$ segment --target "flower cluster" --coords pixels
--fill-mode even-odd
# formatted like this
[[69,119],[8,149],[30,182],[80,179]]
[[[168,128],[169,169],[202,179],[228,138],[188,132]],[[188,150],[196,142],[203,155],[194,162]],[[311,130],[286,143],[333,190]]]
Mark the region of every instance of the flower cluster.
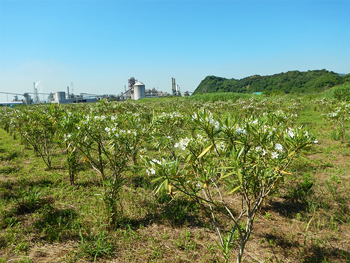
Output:
[[160,166],[165,164],[166,162],[165,158],[164,160],[163,158],[162,161],[155,159],[153,159],[148,161],[148,169],[147,167],[146,171],[149,176],[154,175],[156,174],[157,166]]
[[182,139],[177,143],[175,143],[174,147],[177,148],[182,149],[180,150],[185,150],[191,140],[192,139],[185,137],[187,138]]

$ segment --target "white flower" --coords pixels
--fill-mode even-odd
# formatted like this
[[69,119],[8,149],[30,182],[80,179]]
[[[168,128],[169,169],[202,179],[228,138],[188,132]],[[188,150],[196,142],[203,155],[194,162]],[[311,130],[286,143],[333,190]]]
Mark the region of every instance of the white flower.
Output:
[[328,117],[332,117],[330,118],[335,117],[336,117],[338,112],[333,112],[335,113],[330,113],[329,112]]
[[214,124],[214,126],[217,132],[218,130],[219,132],[220,127],[219,123],[217,120]]
[[275,146],[275,149],[278,151],[282,152],[283,150],[283,146],[280,144],[278,142]]
[[161,162],[160,161],[156,159],[152,159],[152,162],[155,163],[161,164]]
[[217,148],[221,151],[224,151],[226,147],[225,148],[225,143],[223,142],[221,142],[217,144]]
[[318,140],[314,140],[313,143],[316,144],[318,143]]
[[182,149],[180,150],[185,150],[188,145],[188,143],[189,143],[191,139],[190,139],[186,137],[186,138],[180,140],[179,143],[175,143],[174,147],[177,148]]
[[273,159],[278,158],[279,154],[276,152],[272,152],[271,157]]
[[151,169],[147,170],[148,175],[155,174],[155,169],[153,168],[149,168]]
[[291,128],[289,128],[288,133],[289,137],[293,138],[295,134]]
[[246,130],[244,129],[242,129],[238,127],[236,130],[236,133],[241,134],[246,134]]

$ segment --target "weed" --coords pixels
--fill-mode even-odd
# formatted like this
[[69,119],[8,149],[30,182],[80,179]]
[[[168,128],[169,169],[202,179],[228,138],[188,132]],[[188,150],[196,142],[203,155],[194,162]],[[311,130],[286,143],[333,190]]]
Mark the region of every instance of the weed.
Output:
[[34,222],[34,227],[42,234],[44,239],[50,242],[56,241],[60,241],[63,237],[67,237],[76,236],[75,229],[79,227],[79,224],[75,223],[74,221],[77,215],[74,211],[70,209],[60,210],[54,210],[48,207],[44,212],[42,219]]
[[266,210],[264,217],[268,220],[270,220],[272,215],[267,211]]
[[336,174],[331,174],[330,177],[331,180],[337,184],[341,183],[342,181],[340,178],[340,176]]
[[16,217],[6,217],[4,216],[2,220],[4,224],[8,227],[13,227],[17,222],[17,221]]
[[190,215],[196,213],[200,206],[196,203],[182,198],[178,198],[171,200],[170,196],[165,196],[160,199],[159,200],[160,203],[166,202],[163,211],[162,216],[163,220],[169,220],[172,226],[179,226],[183,225],[187,222],[194,224],[196,220],[198,219]]
[[76,259],[84,255],[87,255],[93,257],[95,263],[97,259],[97,258],[106,255],[111,255],[114,249],[114,246],[111,241],[111,237],[109,236],[107,231],[103,230],[100,228],[98,232],[99,233],[94,234],[88,229],[84,228],[87,234],[83,235],[81,227],[79,230],[79,234],[81,241],[80,240],[80,245],[78,247],[77,254],[78,254]]
[[325,183],[326,188],[329,192],[334,200],[336,199],[337,195],[337,188],[336,184],[335,184],[330,181],[326,180]]
[[11,166],[8,166],[0,169],[0,173],[7,174],[12,174],[17,172],[21,169],[20,168]]
[[178,238],[175,243],[176,247],[187,252],[188,252],[191,250],[195,250],[197,247],[197,243],[191,238],[192,236],[190,232],[186,228],[185,233],[178,237]]
[[292,188],[286,196],[286,198],[292,202],[299,202],[303,204],[308,204],[314,193],[314,188],[313,190],[314,184],[314,178],[308,173],[304,173],[302,177],[302,182],[298,182],[295,187]]
[[30,258],[28,257],[24,257],[15,261],[17,262],[15,263],[31,263],[34,261]]
[[20,191],[20,195],[19,198],[15,198],[15,202],[17,206],[17,212],[20,214],[31,212],[35,210],[40,207],[41,203],[40,201],[42,196],[39,188],[35,186],[31,189],[23,190]]
[[162,237],[164,239],[168,239],[169,237],[169,235],[166,230],[165,230]]
[[15,248],[15,253],[18,254],[22,254],[20,253],[24,252],[28,251],[29,247],[28,243],[26,242],[20,242]]
[[339,230],[338,224],[336,220],[332,215],[329,221],[329,228],[334,231],[336,232],[340,231]]
[[302,221],[302,217],[301,213],[297,213],[296,216],[296,218],[300,221]]

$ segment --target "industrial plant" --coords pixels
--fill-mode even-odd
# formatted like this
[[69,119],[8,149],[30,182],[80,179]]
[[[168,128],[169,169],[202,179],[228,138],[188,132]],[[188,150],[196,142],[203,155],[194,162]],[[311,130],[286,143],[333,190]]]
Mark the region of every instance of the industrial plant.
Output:
[[[9,95],[15,95],[13,101],[9,102],[0,102],[0,105],[32,104],[47,103],[65,104],[70,103],[83,103],[96,102],[100,100],[117,101],[123,101],[129,99],[134,100],[138,100],[146,98],[152,98],[172,96],[188,96],[191,94],[187,91],[182,94],[181,95],[180,88],[176,83],[175,78],[171,78],[171,93],[159,91],[155,88],[151,89],[147,89],[144,83],[135,79],[136,78],[132,77],[128,80],[128,88],[124,87],[125,91],[118,95],[110,94],[99,95],[95,94],[84,93],[80,93],[80,95],[75,95],[72,91],[70,94],[70,87],[67,85],[67,92],[63,91],[58,91],[54,93],[39,93],[37,87],[37,83],[33,82],[34,88],[34,93],[28,92],[22,94],[6,92],[0,92],[1,93]],[[23,96],[23,99],[19,99],[19,96]],[[40,100],[40,96],[42,96],[44,100]],[[47,100],[44,99],[44,96],[47,96]],[[74,85],[71,83],[71,88]]]

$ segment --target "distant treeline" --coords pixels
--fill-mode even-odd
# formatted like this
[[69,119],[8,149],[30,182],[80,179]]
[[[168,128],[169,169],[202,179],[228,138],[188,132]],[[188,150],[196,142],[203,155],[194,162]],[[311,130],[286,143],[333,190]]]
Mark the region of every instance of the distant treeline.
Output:
[[225,92],[248,93],[258,92],[271,93],[311,93],[324,91],[334,86],[350,81],[350,74],[341,77],[339,74],[324,69],[322,70],[314,70],[305,72],[295,71],[290,71],[285,73],[281,73],[269,76],[264,76],[256,75],[244,78],[239,80],[235,79],[229,79],[213,76],[208,76],[203,80],[201,82],[194,92],[194,94],[203,93],[217,93]]

